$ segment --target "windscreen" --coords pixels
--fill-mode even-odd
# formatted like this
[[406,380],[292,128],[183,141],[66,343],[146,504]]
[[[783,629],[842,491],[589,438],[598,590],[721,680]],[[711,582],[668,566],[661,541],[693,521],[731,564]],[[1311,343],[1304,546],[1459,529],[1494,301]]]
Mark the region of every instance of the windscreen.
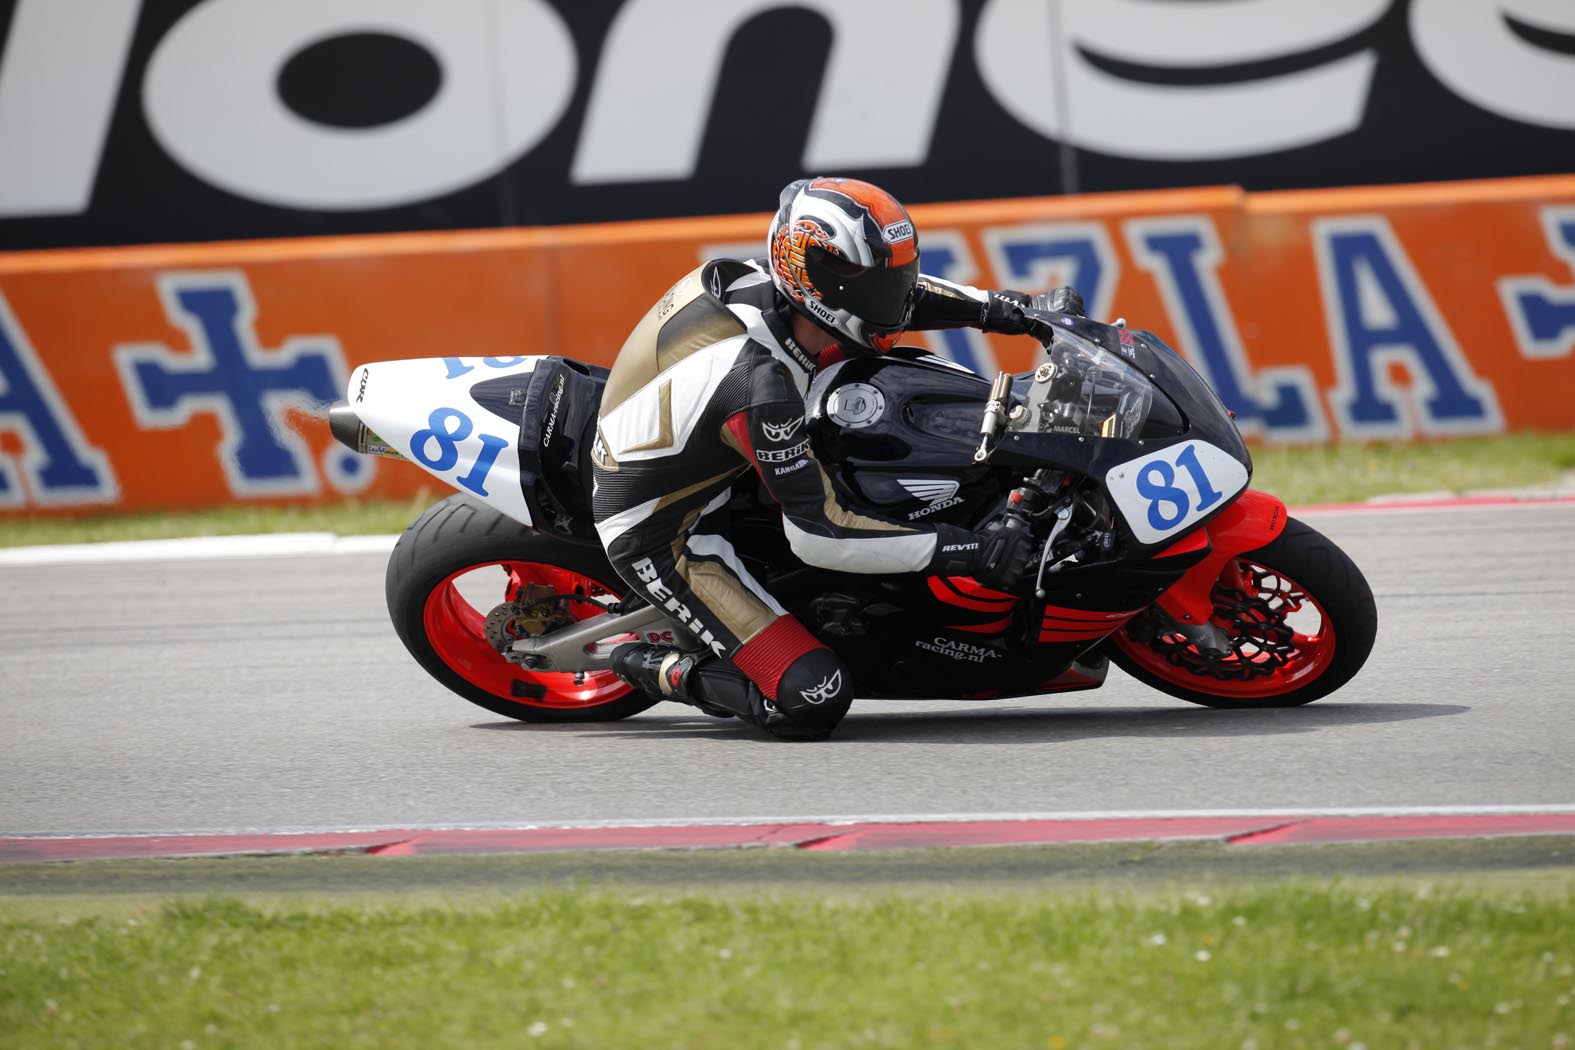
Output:
[[1058,333],[1035,372],[1015,383],[1014,400],[1027,399],[1011,416],[1007,428],[1014,432],[1073,434],[1082,436],[1126,439],[1180,434],[1186,427],[1174,405],[1148,378],[1118,356],[1069,333]]

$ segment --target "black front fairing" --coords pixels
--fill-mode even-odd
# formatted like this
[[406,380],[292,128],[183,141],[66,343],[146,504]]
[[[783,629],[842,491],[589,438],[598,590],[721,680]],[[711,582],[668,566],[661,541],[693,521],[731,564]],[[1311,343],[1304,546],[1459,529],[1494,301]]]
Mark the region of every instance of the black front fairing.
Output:
[[[1112,355],[1154,388],[1154,409],[1141,427],[1124,436],[1107,436],[1086,432],[1047,432],[1010,427],[997,444],[991,460],[1024,471],[1047,465],[1104,480],[1112,468],[1182,442],[1198,440],[1210,444],[1241,464],[1250,480],[1252,457],[1228,410],[1200,375],[1154,333],[1102,324],[1085,318],[1048,314],[1082,341]],[[1013,389],[1014,402],[1032,395],[1033,372],[1017,376]],[[1139,553],[1149,553],[1172,542],[1185,533],[1170,536],[1162,543],[1145,544],[1129,533],[1127,538]],[[1184,531],[1193,531],[1230,503],[1227,499]]]
[[1252,469],[1251,455],[1228,409],[1199,373],[1151,331],[1119,329],[1094,322],[1086,323],[1104,330],[1107,337],[1112,333],[1127,332],[1134,344],[1135,362],[1149,377],[1182,411],[1187,421],[1189,437],[1198,437],[1225,450],[1245,465],[1250,476]]
[[[1132,439],[1105,438],[1093,441],[1064,440],[1070,435],[1010,433],[1003,437],[995,456],[1021,465],[1050,464],[1095,476],[1102,475],[1108,467],[1158,447],[1188,438],[1200,438],[1225,450],[1251,470],[1251,456],[1229,412],[1201,376],[1153,332],[1114,327],[1084,318],[1063,317],[1062,324],[1080,337],[1116,355],[1147,377],[1180,414],[1184,425],[1173,433],[1151,433]],[[1021,392],[1030,374],[1023,374],[1014,385],[1014,392]]]

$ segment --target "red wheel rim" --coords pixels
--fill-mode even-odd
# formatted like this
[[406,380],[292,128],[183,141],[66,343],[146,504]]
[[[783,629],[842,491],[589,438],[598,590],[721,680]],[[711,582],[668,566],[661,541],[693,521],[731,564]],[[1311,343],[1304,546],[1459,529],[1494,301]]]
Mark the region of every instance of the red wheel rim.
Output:
[[[511,561],[478,563],[455,571],[430,591],[423,606],[423,625],[429,642],[444,664],[471,684],[499,698],[531,707],[559,709],[591,708],[627,695],[633,688],[609,670],[588,672],[578,685],[572,672],[533,672],[505,660],[486,638],[485,621],[490,608],[479,609],[461,593],[460,580],[465,577],[465,589],[474,595],[480,586],[494,605],[511,599],[530,583],[551,587],[558,594],[580,594],[593,598],[617,598],[619,593],[591,577],[560,567],[536,563]],[[588,602],[570,602],[566,609],[579,621],[598,614],[595,605]],[[495,573],[497,586],[494,591],[490,575]]]
[[[1177,646],[1174,640],[1156,639],[1154,643],[1137,642],[1123,629],[1113,636],[1118,647],[1137,666],[1155,677],[1197,692],[1242,699],[1263,699],[1286,695],[1314,681],[1328,669],[1334,657],[1337,641],[1333,622],[1317,599],[1284,573],[1242,558],[1226,563],[1213,591],[1217,609],[1212,621],[1241,644],[1239,653],[1219,663],[1227,678],[1200,669],[1203,661],[1194,648]],[[1288,643],[1281,642],[1275,654],[1251,641],[1252,630],[1243,635],[1237,623],[1219,613],[1231,590],[1259,599],[1290,631]],[[1195,664],[1188,657],[1198,657]]]

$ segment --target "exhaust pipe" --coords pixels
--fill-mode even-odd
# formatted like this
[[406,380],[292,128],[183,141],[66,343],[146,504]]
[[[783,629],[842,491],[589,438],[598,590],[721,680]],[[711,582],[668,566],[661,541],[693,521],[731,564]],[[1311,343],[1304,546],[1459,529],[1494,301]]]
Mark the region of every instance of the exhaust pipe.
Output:
[[370,455],[399,460],[404,458],[399,452],[368,429],[348,403],[340,400],[329,407],[328,419],[330,432],[336,440],[360,454]]

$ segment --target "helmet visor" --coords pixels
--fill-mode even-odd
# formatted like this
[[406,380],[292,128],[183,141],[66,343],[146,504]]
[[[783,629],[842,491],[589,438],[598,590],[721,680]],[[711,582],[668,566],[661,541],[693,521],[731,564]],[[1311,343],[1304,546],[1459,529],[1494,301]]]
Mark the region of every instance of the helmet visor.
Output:
[[866,267],[853,263],[816,245],[811,245],[805,255],[806,273],[823,302],[833,309],[846,310],[872,328],[898,330],[905,328],[911,319],[919,270],[917,259],[901,267]]

